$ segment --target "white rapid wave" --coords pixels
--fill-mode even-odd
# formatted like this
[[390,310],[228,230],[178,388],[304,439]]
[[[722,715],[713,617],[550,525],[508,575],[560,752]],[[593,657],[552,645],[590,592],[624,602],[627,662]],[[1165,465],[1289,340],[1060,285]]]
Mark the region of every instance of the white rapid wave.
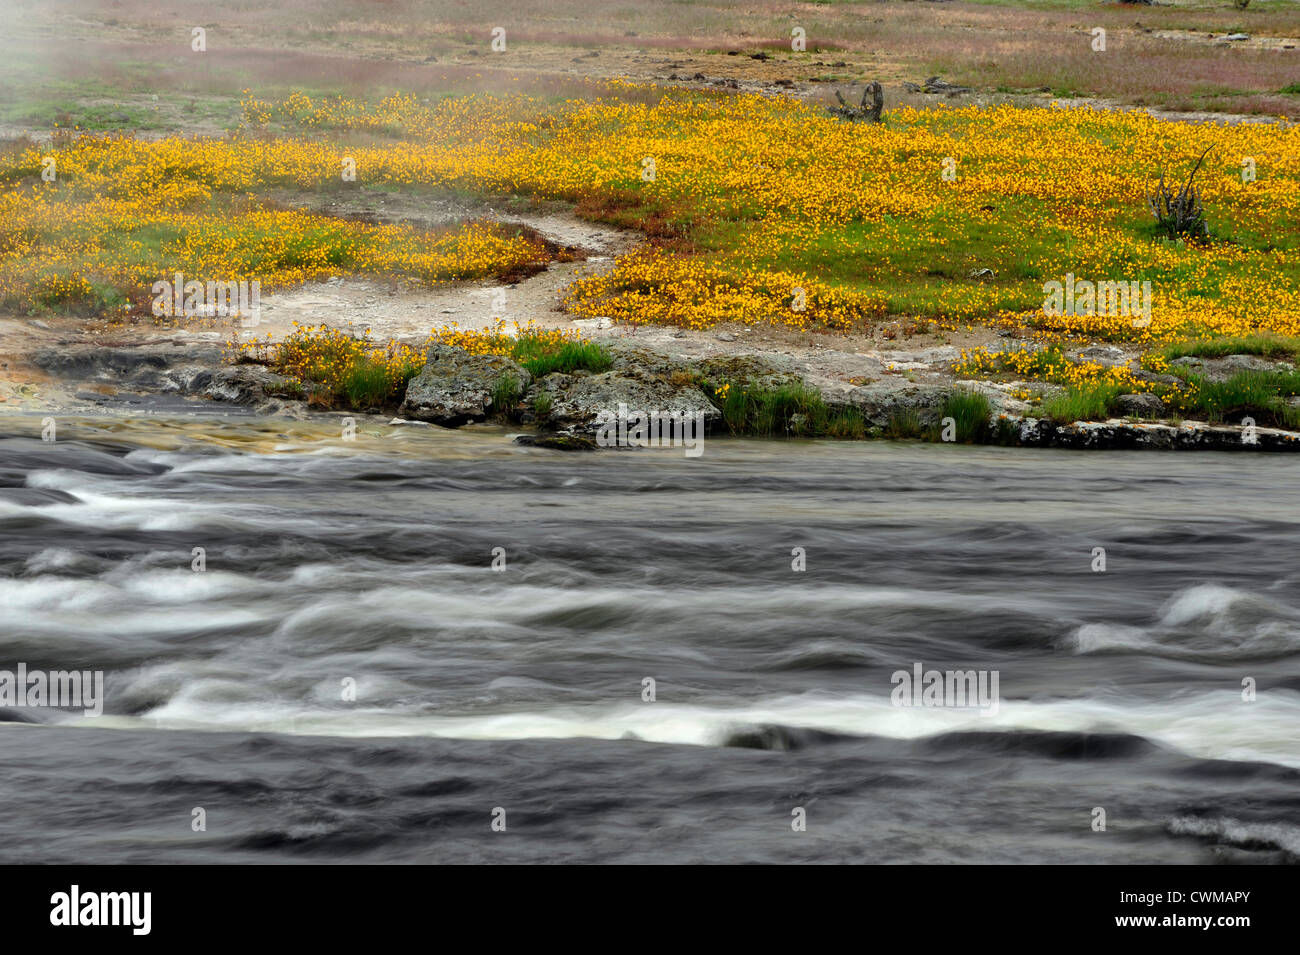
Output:
[[1300,653],[1300,615],[1290,608],[1267,597],[1244,590],[1208,584],[1181,589],[1167,600],[1150,626],[1128,626],[1099,623],[1083,625],[1072,634],[1073,647],[1077,653],[1136,652],[1181,659],[1247,659]]
[[1259,761],[1300,768],[1300,693],[1288,690],[1261,691],[1254,702],[1244,702],[1239,693],[1230,690],[1198,693],[1160,702],[1102,698],[1003,701],[996,712],[944,707],[896,707],[884,696],[831,697],[806,694],[735,706],[708,706],[660,702],[585,706],[465,715],[439,715],[418,707],[405,710],[366,708],[362,691],[354,708],[280,704],[265,700],[237,700],[227,693],[215,700],[199,685],[189,684],[164,704],[139,717],[104,716],[80,721],[88,727],[232,730],[349,737],[430,736],[477,740],[569,738],[614,739],[633,737],[652,742],[708,746],[722,744],[736,732],[769,725],[847,735],[913,739],[961,731],[1103,732],[1132,734],[1193,757]]

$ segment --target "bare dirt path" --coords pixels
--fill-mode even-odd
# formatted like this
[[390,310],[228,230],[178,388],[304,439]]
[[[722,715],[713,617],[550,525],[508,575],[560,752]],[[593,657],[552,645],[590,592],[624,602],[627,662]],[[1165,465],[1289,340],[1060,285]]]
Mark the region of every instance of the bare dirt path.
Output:
[[263,297],[261,322],[246,335],[278,340],[293,330],[293,323],[370,329],[372,337],[420,344],[432,329],[454,323],[462,328],[485,329],[500,321],[547,328],[578,329],[591,340],[634,339],[637,345],[678,358],[700,358],[732,354],[762,354],[789,360],[811,382],[830,392],[897,375],[916,382],[948,377],[944,364],[957,358],[961,348],[1001,341],[992,329],[919,335],[909,339],[886,339],[888,326],[864,335],[826,334],[762,325],[728,325],[701,331],[670,326],[617,324],[607,319],[575,319],[563,309],[564,292],[577,277],[609,271],[618,257],[641,245],[640,235],[590,222],[560,210],[537,213],[509,211],[453,200],[383,193],[309,203],[312,210],[429,227],[476,217],[526,225],[550,241],[580,251],[586,258],[575,262],[553,262],[546,270],[517,283],[477,282],[418,289],[387,282],[350,278],[336,278]]

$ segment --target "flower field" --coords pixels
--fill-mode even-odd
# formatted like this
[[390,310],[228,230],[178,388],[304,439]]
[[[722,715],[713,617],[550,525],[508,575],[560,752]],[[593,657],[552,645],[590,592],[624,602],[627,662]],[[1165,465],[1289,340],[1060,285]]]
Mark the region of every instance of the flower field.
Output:
[[306,327],[294,321],[295,331],[279,342],[268,336],[230,343],[232,360],[265,364],[288,379],[291,391],[301,391],[311,402],[328,407],[337,403],[357,407],[378,407],[399,405],[409,380],[421,371],[428,348],[434,345],[452,346],[477,355],[495,355],[513,358],[538,377],[554,371],[569,372],[579,367],[601,372],[610,365],[610,357],[600,345],[584,341],[577,331],[538,328],[529,323],[509,328],[502,319],[485,329],[466,329],[453,322],[433,330],[419,348],[392,340],[382,344],[371,340],[369,328]]
[[[275,103],[245,98],[243,128],[228,140],[66,138],[51,152],[28,148],[0,158],[0,300],[9,307],[136,299],[149,283],[176,270],[205,277],[256,278],[274,288],[329,273],[385,273],[432,283],[505,273],[545,259],[538,243],[475,224],[434,236],[395,226],[371,226],[269,207],[258,196],[272,189],[342,190],[345,160],[355,164],[357,182],[388,188],[518,194],[575,202],[582,215],[645,228],[653,240],[605,273],[579,279],[566,300],[574,314],[705,328],[721,322],[772,323],[804,328],[861,329],[888,315],[924,318],[943,326],[998,324],[1025,326],[1049,338],[1082,337],[1149,342],[1261,332],[1300,335],[1300,126],[1171,123],[1140,114],[1074,109],[963,108],[889,111],[882,125],[846,124],[788,98],[667,93],[647,104],[646,90],[615,83],[602,98],[554,103],[520,96],[451,98],[430,104],[402,95],[371,103],[295,95]],[[1180,180],[1207,146],[1211,151],[1198,177],[1212,238],[1207,244],[1172,242],[1156,234],[1145,206],[1146,188],[1163,167]],[[1151,321],[1137,324],[1128,315],[1043,314],[1044,284],[1069,274],[1095,281],[1151,282]],[[39,179],[46,155],[57,163],[56,182]]]

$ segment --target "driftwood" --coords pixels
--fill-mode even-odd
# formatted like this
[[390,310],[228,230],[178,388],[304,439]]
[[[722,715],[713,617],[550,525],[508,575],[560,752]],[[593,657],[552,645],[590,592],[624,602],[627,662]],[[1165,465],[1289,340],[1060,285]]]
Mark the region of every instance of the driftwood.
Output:
[[1165,170],[1162,168],[1159,182],[1153,194],[1148,187],[1147,204],[1159,227],[1172,237],[1204,238],[1209,234],[1199,193],[1192,181],[1212,146],[1201,154],[1182,187],[1177,193],[1165,185]]
[[902,85],[907,92],[920,92],[930,94],[942,93],[952,95],[972,92],[972,88],[949,83],[936,76],[925,79],[924,84],[917,84],[905,81]]
[[[883,92],[880,82],[874,81],[866,86],[859,106],[855,107],[848,103],[840,91],[836,89],[836,96],[840,106],[829,109],[831,113],[852,122],[880,122],[884,103]],[[872,100],[868,107],[868,98]]]

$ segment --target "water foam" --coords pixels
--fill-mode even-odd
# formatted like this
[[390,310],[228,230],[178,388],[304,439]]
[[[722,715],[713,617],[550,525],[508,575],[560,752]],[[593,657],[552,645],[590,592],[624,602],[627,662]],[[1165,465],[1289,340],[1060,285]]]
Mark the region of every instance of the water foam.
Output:
[[[149,726],[184,729],[236,730],[350,737],[427,736],[477,740],[514,740],[560,738],[620,739],[631,736],[652,742],[704,746],[720,746],[737,733],[771,725],[849,736],[877,736],[908,740],[962,731],[1005,732],[1020,730],[1076,733],[1099,732],[1131,734],[1197,758],[1259,761],[1300,768],[1300,742],[1293,729],[1300,721],[1300,692],[1272,690],[1248,705],[1233,691],[1212,691],[1160,702],[1107,698],[1003,701],[997,714],[983,715],[972,709],[933,707],[895,707],[886,696],[826,696],[807,694],[731,706],[713,706],[666,702],[580,706],[467,715],[436,715],[425,705],[333,707],[250,698],[244,691],[214,699],[194,685],[143,716]],[[102,716],[96,725],[138,726],[134,720]]]

